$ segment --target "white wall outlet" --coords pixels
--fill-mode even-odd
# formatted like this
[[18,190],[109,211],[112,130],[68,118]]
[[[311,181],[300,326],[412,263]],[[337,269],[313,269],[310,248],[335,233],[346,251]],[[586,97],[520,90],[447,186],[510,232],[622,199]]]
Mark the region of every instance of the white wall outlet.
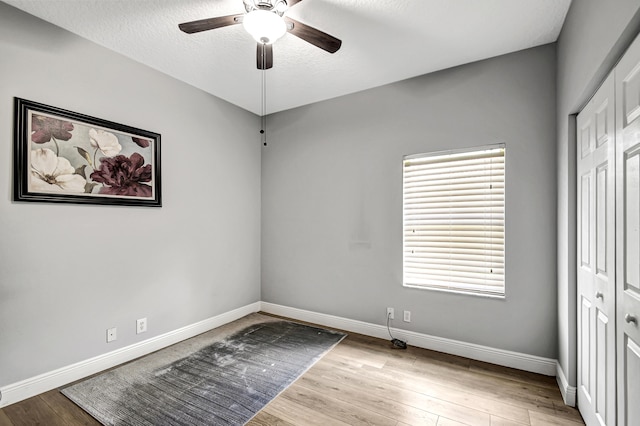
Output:
[[137,320],[136,330],[136,334],[138,334],[143,333],[147,331],[147,318],[142,318]]
[[404,312],[404,319],[403,317],[404,322],[411,322],[411,312],[406,310]]
[[390,319],[394,319],[394,308],[390,307],[388,307],[387,310],[387,318]]
[[117,336],[117,328],[113,327],[115,328],[111,328],[107,329],[107,343],[111,342],[116,340]]

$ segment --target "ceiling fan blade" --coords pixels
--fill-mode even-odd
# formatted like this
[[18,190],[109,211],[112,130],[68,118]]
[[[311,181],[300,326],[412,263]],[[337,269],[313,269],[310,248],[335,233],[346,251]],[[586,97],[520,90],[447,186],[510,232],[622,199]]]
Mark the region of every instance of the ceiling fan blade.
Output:
[[258,43],[257,48],[257,68],[260,70],[273,68],[273,45],[269,44]]
[[288,23],[288,32],[330,53],[334,53],[340,49],[342,41],[328,34],[317,29],[301,23],[293,19],[286,17],[282,18]]
[[179,24],[179,29],[186,33],[190,34],[214,29],[236,24],[241,23],[244,14],[237,14],[231,15],[210,18],[188,22]]
[[287,0],[287,4],[289,8],[302,1],[303,0]]

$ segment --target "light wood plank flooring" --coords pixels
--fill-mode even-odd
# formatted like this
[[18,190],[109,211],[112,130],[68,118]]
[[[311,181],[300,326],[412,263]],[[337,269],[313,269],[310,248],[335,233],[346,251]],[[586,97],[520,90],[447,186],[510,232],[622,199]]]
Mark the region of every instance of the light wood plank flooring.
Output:
[[[451,426],[470,425],[502,426],[541,425],[585,425],[577,410],[564,405],[555,378],[520,371],[413,347],[403,350],[391,348],[389,341],[350,333],[347,337],[300,378],[255,416],[249,425],[385,425],[394,426],[417,425]],[[43,425],[99,425],[96,421],[72,403],[56,389],[0,410],[0,426]]]

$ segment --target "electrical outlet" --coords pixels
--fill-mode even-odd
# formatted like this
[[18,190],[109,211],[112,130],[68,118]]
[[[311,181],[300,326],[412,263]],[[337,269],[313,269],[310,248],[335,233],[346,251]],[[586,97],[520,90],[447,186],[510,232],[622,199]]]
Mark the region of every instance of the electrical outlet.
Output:
[[136,330],[136,334],[138,334],[143,333],[147,331],[147,318],[142,318],[137,320]]
[[404,322],[411,322],[411,312],[406,310],[404,312],[404,319],[403,317]]
[[387,310],[387,318],[390,319],[394,319],[394,308],[390,307],[388,307]]
[[111,328],[107,329],[107,343],[111,342],[116,340],[117,336],[117,328],[113,327],[115,328]]

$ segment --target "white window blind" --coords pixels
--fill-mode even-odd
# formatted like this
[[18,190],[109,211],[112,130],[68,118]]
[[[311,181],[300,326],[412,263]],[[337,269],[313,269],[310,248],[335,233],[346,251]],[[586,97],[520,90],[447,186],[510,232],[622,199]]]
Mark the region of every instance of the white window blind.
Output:
[[504,273],[505,175],[505,147],[501,145],[473,151],[418,155],[405,157],[403,166],[403,266],[405,286],[478,294],[490,296],[505,296]]

